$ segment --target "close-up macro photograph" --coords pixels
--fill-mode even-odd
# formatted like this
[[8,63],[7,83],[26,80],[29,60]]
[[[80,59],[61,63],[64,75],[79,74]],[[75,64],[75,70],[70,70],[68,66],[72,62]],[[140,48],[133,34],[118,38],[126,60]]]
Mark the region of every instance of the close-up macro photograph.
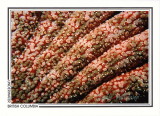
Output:
[[149,11],[88,11],[90,10],[84,11],[37,11],[13,9],[14,10],[10,10],[10,21],[11,37],[10,41],[11,49],[11,103],[74,103],[78,104],[93,103],[148,103],[148,91],[149,57],[148,59],[149,51],[149,39],[150,31],[148,23],[149,21]]
[[0,6],[1,10],[0,17],[1,32],[0,37],[0,76],[0,107],[1,111],[0,116],[54,116],[142,116],[160,116],[160,38],[160,0],[71,0],[0,0]]

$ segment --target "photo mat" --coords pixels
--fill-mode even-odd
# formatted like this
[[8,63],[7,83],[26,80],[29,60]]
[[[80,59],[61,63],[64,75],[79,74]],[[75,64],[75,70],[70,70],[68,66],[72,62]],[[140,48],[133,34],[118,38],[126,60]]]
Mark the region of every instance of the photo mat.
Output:
[[34,8],[9,8],[9,30],[9,36],[8,40],[9,44],[9,69],[8,86],[9,90],[8,97],[9,104],[28,104],[32,103],[46,107],[49,103],[49,106],[83,106],[81,107],[90,106],[151,106],[152,95],[152,8],[146,8],[83,8],[46,8],[42,9]]

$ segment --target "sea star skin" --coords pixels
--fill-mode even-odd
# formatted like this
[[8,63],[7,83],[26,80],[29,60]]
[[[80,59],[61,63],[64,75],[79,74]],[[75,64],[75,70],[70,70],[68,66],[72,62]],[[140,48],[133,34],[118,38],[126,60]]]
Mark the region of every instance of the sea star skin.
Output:
[[[46,91],[47,91],[48,95],[50,91],[49,91],[52,87],[52,92],[56,86],[54,85],[57,85],[60,89],[62,85],[63,84],[69,80],[70,80],[84,67],[94,59],[100,55],[106,50],[110,48],[113,44],[116,44],[123,40],[127,39],[129,37],[134,35],[131,34],[136,34],[144,30],[147,24],[143,23],[143,25],[138,25],[140,26],[135,25],[135,22],[140,21],[137,23],[141,23],[141,18],[137,18],[141,16],[141,12],[124,12],[117,15],[95,29],[83,38],[78,41],[71,49],[66,55],[57,65],[42,81],[29,95],[28,100],[31,96],[32,97],[30,100],[35,101],[36,98],[41,98],[44,96],[41,96],[41,91],[40,93],[39,91],[37,95],[37,90],[43,91],[43,90],[47,88],[47,90],[44,92],[46,95]],[[124,19],[123,22],[119,21],[120,25],[116,26],[112,23],[110,23],[114,21],[112,20],[120,20],[120,17],[124,17],[124,15],[127,19],[126,21],[130,19],[130,23],[125,23]],[[43,84],[50,80],[50,78],[55,78],[54,81],[55,83],[50,84],[46,86],[46,85]],[[98,44],[101,44],[97,50],[96,47]],[[122,28],[118,28],[124,25],[124,22],[125,24],[126,25]],[[130,31],[128,29],[127,31],[126,27],[130,27]],[[56,83],[62,83],[59,85],[55,84]],[[147,20],[147,16],[146,14],[145,20]],[[35,96],[36,93],[36,97],[33,97],[32,98],[33,94]],[[116,28],[119,32],[119,34],[116,30],[115,32]],[[95,38],[99,36],[101,38]],[[130,35],[125,33],[130,33]],[[82,55],[86,56],[84,58]],[[106,32],[107,33],[102,33],[102,32]],[[48,67],[47,64],[46,67]],[[44,67],[41,68],[44,69]],[[104,41],[103,43],[101,42]],[[83,53],[82,51],[83,48]],[[90,53],[87,52],[89,51]],[[82,59],[81,56],[83,57]],[[75,57],[74,59],[72,58]]]
[[[79,74],[75,76],[73,80],[65,84],[60,92],[54,94],[48,102],[53,102],[59,103],[63,102],[66,103],[75,102],[74,99],[78,100],[78,98],[86,94],[98,85],[123,72],[125,72],[135,67],[147,60],[148,56],[148,47],[147,49],[148,43],[148,29],[140,34],[134,36],[124,41],[120,44],[116,45],[110,49],[102,55],[93,61],[80,72],[79,73]],[[142,44],[139,46],[140,42]]]
[[48,19],[46,20],[57,21],[55,22],[59,25],[64,25],[64,24],[66,20],[66,19],[70,17],[70,14],[71,16],[74,11],[42,11],[41,20],[45,20]]
[[[31,72],[29,64],[30,66],[31,64],[29,63],[32,63],[35,57],[41,53],[43,49],[44,51],[46,47],[47,49],[47,45],[50,44],[53,39],[63,26],[62,24],[65,20],[69,18],[69,17],[72,12],[65,13],[65,17],[66,17],[65,19],[62,14],[61,17],[59,17],[58,16],[64,12],[58,12],[57,15],[56,21],[53,21],[46,19],[41,18],[42,21],[40,21],[36,29],[35,28],[35,33],[33,35],[30,40],[27,41],[27,43],[26,47],[21,56],[13,60],[16,61],[13,63],[12,72],[12,79],[14,79],[16,80],[16,84],[20,83],[18,82],[17,81],[23,82],[18,78],[21,78],[21,75],[24,79],[27,69],[29,73],[30,70]],[[22,85],[20,84],[18,86],[16,85],[17,87]],[[64,19],[62,20],[61,18],[62,18]],[[61,25],[60,23],[61,21]],[[42,31],[43,29],[43,33]]]
[[[36,27],[35,32],[31,38],[26,43],[26,47],[23,53],[19,58],[15,59],[14,59],[16,63],[14,64],[19,65],[20,63],[24,63],[23,64],[27,62],[27,60],[34,60],[34,57],[42,52],[47,47],[49,43],[51,43],[53,39],[58,33],[63,26],[66,19],[68,19],[72,12],[65,13],[65,16],[61,15],[62,14],[65,12],[62,12],[56,13],[55,11],[55,15],[56,14],[58,18],[56,18],[56,21],[54,21],[47,19],[45,19],[44,21],[43,16],[40,16],[43,18],[39,19],[41,20],[37,25],[37,29]],[[63,21],[62,19],[63,17]],[[34,55],[33,53],[34,51]],[[67,18],[64,18],[65,17]],[[30,58],[32,59],[29,59]]]
[[124,103],[131,101],[129,102],[135,102],[142,97],[144,98],[145,97],[140,95],[142,94],[139,93],[143,92],[143,94],[142,95],[148,94],[148,64],[144,64],[143,66],[136,68],[136,69],[126,73],[121,74],[123,75],[118,76],[111,80],[103,84],[92,91],[82,100],[77,103]]
[[[34,58],[38,53],[36,55],[34,50],[34,54],[33,59],[30,58],[32,58],[29,54],[30,52],[32,56],[32,50],[29,50],[28,48],[29,53],[27,52],[25,57],[23,57],[24,60],[19,59],[17,62],[19,63],[17,64],[21,64],[21,67],[13,67],[13,78],[15,77],[29,77],[25,79],[26,80],[30,80],[28,78],[30,78],[34,77],[35,73],[40,77],[41,75],[43,78],[44,70],[42,74],[41,71],[37,70],[37,67],[39,67],[44,64],[41,63],[43,63],[50,59],[52,63],[52,65],[56,65],[57,60],[61,60],[60,59],[69,49],[79,38],[84,36],[86,34],[93,28],[94,28],[100,24],[100,23],[105,21],[108,18],[114,14],[116,12],[110,11],[99,11],[91,12],[91,13],[88,11],[84,12],[80,11],[76,11],[65,23],[65,25],[56,38],[54,38],[52,42],[44,52],[38,57],[34,60]],[[18,93],[21,89],[18,90],[17,88],[20,87],[16,85],[18,85],[19,81],[23,81],[24,79],[22,78],[20,79],[14,81],[16,82],[14,82],[16,86],[13,90],[14,91],[16,88]],[[74,25],[78,23],[76,22],[83,23],[83,25],[81,25],[77,27],[78,26]],[[81,32],[82,28],[87,31],[82,31]],[[28,66],[32,68],[30,68],[26,67],[26,65],[30,65]],[[73,37],[73,35],[74,34],[77,36]],[[24,72],[26,71],[30,72],[28,73]],[[85,17],[90,17],[89,19]],[[64,43],[59,43],[59,42],[63,42]],[[44,40],[46,41],[46,37]],[[69,38],[69,42],[67,38]],[[66,39],[65,37],[63,36],[66,36]],[[61,48],[61,50],[58,49]],[[13,92],[14,93],[16,93],[17,92]],[[49,53],[49,58],[48,56]],[[18,66],[20,65],[15,65]],[[19,71],[18,73],[16,72]],[[94,20],[94,24],[93,22]],[[32,65],[33,63],[33,67]]]
[[23,25],[29,26],[35,24],[36,23],[38,22],[36,22],[38,18],[36,13],[38,12],[32,11],[12,11],[11,14],[11,30],[12,32],[16,30],[17,29],[22,28]]
[[11,29],[12,33],[11,36],[12,34],[11,38],[12,37],[11,41],[12,55],[12,59],[13,59],[20,56],[24,49],[26,45],[26,43],[31,37],[35,31],[35,29],[37,26],[38,22],[40,18],[39,13],[40,15],[40,12],[34,11],[12,11],[11,14]]
[[[24,51],[11,61],[13,62],[11,69],[12,69],[12,103],[63,103],[76,103],[83,98],[94,89],[103,83],[121,74],[141,66],[148,61],[148,30],[143,31],[148,28],[148,11],[127,11],[119,13],[120,12],[106,11],[74,11],[76,12],[66,11],[63,12],[59,11],[41,11],[39,21],[31,38],[25,42],[25,47]],[[112,102],[119,102],[114,100]],[[131,102],[130,101],[123,101],[125,102]]]
[[[62,27],[63,27],[64,23],[69,17],[73,12],[74,11],[52,11],[48,12],[44,11],[43,12],[39,11],[12,11],[12,17],[11,22],[12,26],[10,27],[14,28],[10,30],[14,31],[12,34],[12,51],[13,53],[12,58],[20,56],[26,46],[26,44],[28,45],[27,49],[29,49],[29,48],[33,50],[34,47],[30,48],[32,47],[28,46],[36,41],[38,43],[42,37],[42,36],[46,35],[50,37],[55,37]],[[34,39],[34,40],[32,40],[28,42],[28,39]],[[53,39],[46,40],[50,42],[53,41],[51,40]],[[37,35],[41,36],[36,38]],[[36,40],[34,38],[38,39]],[[34,37],[32,37],[33,35]],[[39,22],[41,23],[38,23]],[[34,33],[35,32],[37,33]]]
[[[65,56],[66,52],[74,45],[79,38],[79,36],[80,34],[82,38],[85,34],[89,33],[87,32],[81,32],[78,34],[76,33],[80,31],[83,26],[84,25],[85,25],[85,30],[91,30],[102,22],[114,14],[114,12],[98,12],[101,18],[100,17],[97,21],[97,17],[95,17],[95,14],[97,14],[97,12],[95,12],[91,14],[89,14],[91,12],[86,12],[86,14],[81,15],[85,12],[75,12],[71,18],[67,20],[66,28],[64,27],[62,30],[62,34],[60,31],[60,33],[51,44],[46,51],[43,52],[41,56],[36,59],[32,67],[34,67],[34,70],[39,70],[35,73],[40,77],[41,77],[45,76],[43,75],[49,72],[58,62],[61,58]],[[86,15],[88,16],[89,15],[90,17],[90,19],[87,19],[86,24],[84,24],[83,25],[76,28],[76,26],[73,24],[76,23],[76,25],[78,21],[84,21],[84,18],[86,21]],[[65,31],[67,27],[68,27],[69,30],[73,30],[66,33],[65,32]],[[83,16],[82,19],[78,19],[77,16],[81,17],[82,16]],[[91,25],[91,23],[93,20],[95,24],[93,25]],[[67,37],[65,39],[64,36],[66,36],[69,34],[71,35]],[[67,26],[70,25],[74,25],[73,27],[69,27]],[[75,37],[71,36],[72,35],[74,34],[74,32],[76,36]],[[48,65],[45,65],[46,64]]]

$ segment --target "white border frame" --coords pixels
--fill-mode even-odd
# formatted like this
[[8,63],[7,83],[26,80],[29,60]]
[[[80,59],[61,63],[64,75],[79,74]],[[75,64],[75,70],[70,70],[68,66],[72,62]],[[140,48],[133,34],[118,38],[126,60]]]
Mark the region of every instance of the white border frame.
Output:
[[[159,0],[83,0],[79,1],[73,0],[44,0],[46,1],[38,0],[1,0],[0,3],[1,10],[0,17],[1,21],[0,22],[1,27],[0,40],[0,51],[1,55],[0,60],[0,76],[1,74],[0,81],[0,106],[1,112],[0,114],[3,116],[29,116],[27,115],[34,116],[36,115],[41,116],[45,116],[43,115],[52,116],[54,115],[59,116],[80,116],[84,115],[99,116],[103,116],[107,115],[112,116],[136,116],[160,116],[160,70],[159,72],[160,66],[160,32],[160,21],[159,23],[160,17],[160,4]],[[46,108],[37,108],[39,109],[31,108],[18,108],[11,109],[13,108],[7,108],[7,71],[8,73],[7,64],[8,60],[7,53],[8,42],[7,37],[7,8],[10,7],[126,7],[124,6],[131,7],[153,7],[153,41],[153,96],[153,107],[111,107],[89,108],[54,108],[50,109]]]
[[[11,11],[48,11],[149,11],[148,23],[149,23],[148,27],[149,31],[149,55],[148,59],[149,63],[149,78],[148,76],[149,84],[148,101],[148,103],[115,103],[93,104],[92,103],[88,104],[81,104],[71,103],[73,104],[67,103],[66,104],[60,103],[56,104],[52,103],[48,104],[44,103],[35,103],[33,104],[39,107],[152,107],[152,83],[153,85],[152,76],[152,43],[153,45],[152,38],[152,34],[153,30],[152,25],[153,25],[152,16],[152,7],[122,7],[124,8],[116,7],[71,7],[43,7],[39,8],[23,7],[9,7],[8,10],[8,23],[9,25],[8,30],[10,30],[8,39],[9,43],[8,49],[9,51],[8,56],[9,54],[9,66],[8,64],[9,69],[9,73],[8,75],[10,80],[7,81],[11,83],[11,70],[10,72],[11,56],[10,58],[11,50],[10,46],[11,44],[11,32],[10,21],[10,17]],[[22,104],[27,106],[31,106],[30,105],[29,103],[9,103],[8,106],[17,106],[21,107]],[[11,95],[11,91],[7,93],[9,94],[7,95]],[[10,90],[9,88],[8,90]]]

